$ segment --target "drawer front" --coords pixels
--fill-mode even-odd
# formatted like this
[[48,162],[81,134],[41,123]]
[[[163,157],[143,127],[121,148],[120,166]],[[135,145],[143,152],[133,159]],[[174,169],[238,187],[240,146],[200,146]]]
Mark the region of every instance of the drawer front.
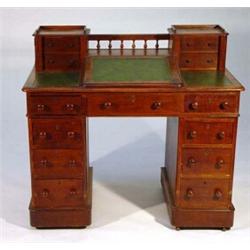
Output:
[[217,121],[186,121],[184,125],[184,143],[187,144],[233,144],[234,130],[235,123],[231,120],[229,121],[223,121],[225,122]]
[[43,44],[44,51],[45,53],[49,53],[57,51],[64,52],[79,52],[80,50],[80,38],[78,37],[67,37],[63,36],[65,37],[44,37]]
[[76,206],[83,205],[84,199],[83,194],[83,181],[79,180],[71,180],[60,179],[56,180],[37,180],[33,181],[32,186],[32,202],[34,207],[48,208],[61,207],[71,207]]
[[70,119],[31,119],[32,133],[32,146],[40,148],[80,148],[83,144],[83,133],[84,125],[81,119]]
[[195,175],[195,176],[202,175],[217,175],[230,176],[232,171],[232,163],[233,153],[231,149],[222,149],[200,148],[184,148],[182,152],[182,160],[181,164],[182,174],[186,176]]
[[230,183],[228,180],[220,179],[181,179],[180,191],[179,202],[180,207],[185,208],[214,208],[212,209],[221,208],[226,208],[230,205],[231,197]]
[[200,37],[196,37],[192,36],[193,37],[184,36],[181,40],[181,50],[184,51],[217,51],[218,49],[218,37],[216,36],[211,36],[203,37],[205,36]]
[[66,70],[70,71],[79,70],[80,64],[80,56],[77,54],[46,54],[44,57],[44,66],[45,70]]
[[33,150],[32,155],[32,176],[39,179],[44,178],[81,178],[84,174],[84,169],[86,169],[84,162],[84,152],[81,150]]
[[85,109],[85,99],[80,96],[56,96],[58,95],[52,96],[43,96],[37,95],[39,96],[32,96],[28,97],[28,113],[34,115],[51,115],[49,114],[56,115],[78,115],[84,113]]
[[181,53],[180,60],[180,67],[183,68],[208,68],[215,69],[217,66],[217,53]]
[[146,94],[99,94],[89,95],[88,98],[89,104],[87,113],[91,116],[105,116],[120,115],[118,116],[129,115],[164,115],[169,114],[167,115],[175,114],[182,111],[181,102],[181,96],[176,94]]
[[238,96],[234,94],[220,94],[212,95],[197,94],[193,95],[185,95],[185,112],[211,112],[215,113],[228,112],[237,112],[238,110]]

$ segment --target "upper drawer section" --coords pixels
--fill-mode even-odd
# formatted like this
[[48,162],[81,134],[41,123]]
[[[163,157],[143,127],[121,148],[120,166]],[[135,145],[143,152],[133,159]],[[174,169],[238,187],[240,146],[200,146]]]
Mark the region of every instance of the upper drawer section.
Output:
[[88,96],[88,108],[87,112],[89,116],[131,116],[135,115],[138,116],[142,115],[146,116],[148,115],[152,116],[157,115],[167,115],[176,114],[182,111],[182,95],[178,94],[164,94],[150,93],[140,94],[126,93],[108,94],[102,93],[104,94],[94,94]]
[[55,95],[51,96],[43,95],[38,95],[36,96],[28,96],[28,114],[35,115],[78,115],[84,113],[85,109],[85,98],[81,96],[61,96]]
[[67,37],[63,36],[65,37],[45,37],[43,41],[44,51],[46,53],[57,52],[79,52],[80,48],[80,38],[78,37]]
[[214,113],[229,112],[233,113],[238,112],[238,103],[239,99],[238,95],[234,94],[212,94],[208,95],[200,94],[189,94],[185,95],[185,112],[192,112],[196,113],[201,112],[209,112]]
[[185,36],[181,38],[181,50],[184,51],[217,51],[218,49],[218,36]]

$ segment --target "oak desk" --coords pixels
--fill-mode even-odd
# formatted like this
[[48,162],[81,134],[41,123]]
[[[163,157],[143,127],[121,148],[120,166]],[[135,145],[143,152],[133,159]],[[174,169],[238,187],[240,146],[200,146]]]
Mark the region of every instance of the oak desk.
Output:
[[[27,95],[27,111],[29,130],[30,157],[32,180],[32,196],[30,204],[30,213],[31,225],[40,228],[71,227],[84,227],[91,224],[92,172],[88,160],[88,117],[103,116],[151,116],[168,117],[165,166],[161,170],[161,181],[172,224],[177,228],[218,228],[229,229],[233,224],[234,207],[231,201],[237,125],[240,93],[244,88],[225,67],[227,34],[219,25],[173,25],[166,34],[92,35],[85,26],[42,26],[34,33],[36,58],[35,65],[23,88]],[[119,41],[119,48],[112,48],[113,41]],[[96,50],[89,47],[90,42],[96,42]],[[154,48],[148,48],[152,39],[156,42]],[[125,48],[127,40],[131,42],[131,49]],[[137,48],[137,41],[142,42],[141,48]],[[106,41],[106,49],[101,47]],[[162,40],[164,45],[160,47]]]

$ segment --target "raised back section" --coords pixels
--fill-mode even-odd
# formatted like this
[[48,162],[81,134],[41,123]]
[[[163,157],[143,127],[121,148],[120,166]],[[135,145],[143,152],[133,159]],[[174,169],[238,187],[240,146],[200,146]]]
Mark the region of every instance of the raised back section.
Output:
[[[122,52],[125,49],[131,49],[133,50],[138,49],[142,49],[147,50],[148,48],[148,43],[150,40],[150,44],[153,40],[155,42],[154,47],[155,51],[156,50],[160,49],[160,41],[165,40],[163,41],[169,40],[170,37],[169,34],[90,34],[92,35],[88,35],[88,40],[91,41],[95,41],[96,43],[96,47],[97,51],[99,51],[104,48],[101,48],[101,42],[106,41],[108,45],[107,49],[111,51],[113,47],[112,42],[115,41],[119,41],[119,48]],[[137,47],[136,45],[136,41],[142,41],[143,43],[142,47]],[[130,48],[126,47],[125,42],[127,42],[128,41],[132,41],[131,46]],[[167,48],[167,44],[166,42],[166,47],[164,48]]]
[[226,54],[227,37],[228,33],[222,28],[218,25],[173,25],[169,30],[170,37],[169,46],[170,52],[172,56],[182,70],[216,70],[223,71],[225,70]]

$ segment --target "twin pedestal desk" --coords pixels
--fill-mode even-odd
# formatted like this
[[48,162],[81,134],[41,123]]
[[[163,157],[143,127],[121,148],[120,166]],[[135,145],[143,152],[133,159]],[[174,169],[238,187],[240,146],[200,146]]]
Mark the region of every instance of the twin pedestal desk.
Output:
[[[214,228],[229,229],[233,226],[234,207],[231,201],[236,140],[240,93],[244,88],[225,67],[227,37],[228,33],[218,25],[173,25],[166,34],[93,34],[84,26],[41,26],[34,32],[35,44],[35,66],[23,88],[27,95],[27,112],[29,132],[32,196],[29,209],[31,225],[38,228],[85,227],[91,224],[92,178],[92,170],[88,161],[88,117],[107,116],[139,116],[168,117],[165,166],[161,167],[161,182],[172,225],[177,228]],[[95,44],[95,48],[90,48],[90,44]]]

